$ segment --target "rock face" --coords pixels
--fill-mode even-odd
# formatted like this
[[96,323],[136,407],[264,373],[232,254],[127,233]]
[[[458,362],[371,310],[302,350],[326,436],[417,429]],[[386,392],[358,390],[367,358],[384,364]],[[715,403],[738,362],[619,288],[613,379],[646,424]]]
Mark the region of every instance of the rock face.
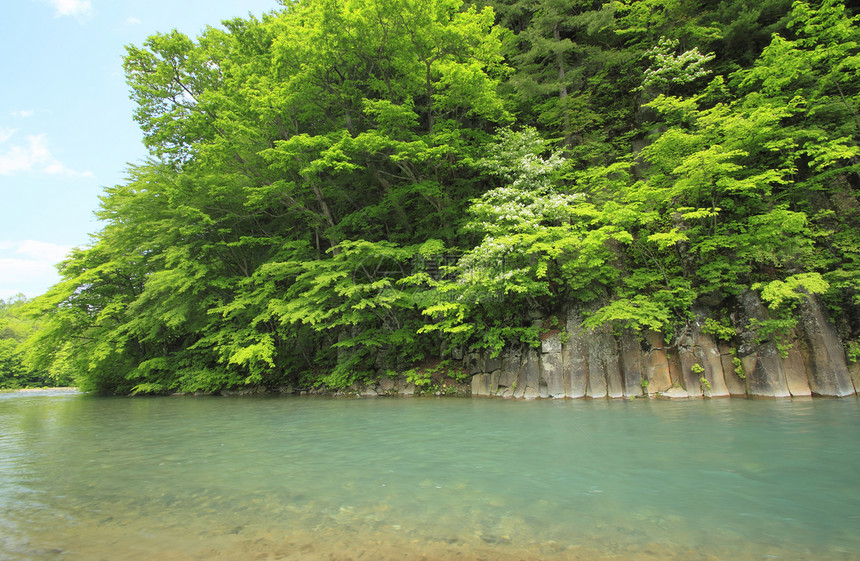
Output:
[[769,336],[759,327],[770,318],[757,293],[750,291],[737,298],[732,320],[739,335],[733,345],[717,340],[703,329],[708,313],[707,308],[693,308],[695,319],[672,346],[667,345],[661,333],[648,330],[639,333],[628,329],[617,335],[607,328],[586,330],[581,327],[582,318],[576,310],[569,310],[564,331],[550,331],[544,334],[539,348],[508,349],[497,357],[470,355],[468,367],[473,370],[472,395],[526,398],[632,398],[645,396],[675,398],[714,398],[736,396],[771,398],[798,396],[845,396],[855,394],[855,380],[860,378],[860,366],[849,372],[841,342],[818,301],[810,297],[801,304],[801,322],[788,341]]
[[747,390],[745,373],[742,369],[742,362],[737,358],[735,349],[724,342],[720,342],[719,347],[721,361],[724,378],[730,396],[747,396]]
[[800,339],[803,343],[800,347],[800,353],[808,375],[812,395],[840,397],[855,394],[855,389],[848,371],[844,350],[833,325],[827,320],[820,302],[814,297],[803,298],[800,306],[801,320],[799,325]]
[[636,397],[644,394],[643,380],[647,380],[647,374],[645,374],[645,357],[638,337],[631,330],[627,329],[622,332],[619,343],[619,364],[623,376],[624,394],[625,397]]
[[564,356],[560,332],[551,332],[541,341],[540,367],[541,377],[543,381],[541,397],[558,398],[565,397],[565,382],[563,358]]
[[453,348],[448,353],[449,362],[454,364],[453,372],[434,374],[433,380],[418,378],[418,382],[403,376],[383,377],[368,385],[355,385],[343,394],[370,397],[380,395],[464,395],[510,397],[528,399],[586,398],[607,399],[648,397],[681,398],[755,397],[766,398],[825,396],[838,397],[854,395],[860,381],[860,362],[849,366],[836,329],[828,320],[823,306],[815,297],[807,296],[799,305],[800,321],[792,333],[775,336],[762,327],[771,319],[757,292],[749,291],[735,298],[730,318],[737,336],[730,342],[718,340],[705,329],[711,303],[693,307],[693,319],[670,345],[659,332],[625,330],[617,334],[608,328],[584,329],[579,311],[570,308],[563,329],[545,331],[537,348],[507,348],[497,356]]
[[790,394],[782,366],[776,340],[772,339],[759,328],[749,328],[750,325],[759,325],[770,318],[757,293],[748,290],[739,299],[734,318],[736,330],[741,331],[741,343],[738,350],[747,379],[748,395],[756,397],[789,397]]
[[562,367],[564,383],[564,397],[581,398],[586,396],[587,390],[588,366],[585,353],[585,331],[580,327],[582,319],[578,311],[569,311],[566,326],[567,339],[562,349]]
[[643,351],[645,369],[643,386],[649,395],[668,391],[673,385],[669,367],[668,350],[661,334],[654,331],[649,330],[644,333],[644,347],[641,343]]

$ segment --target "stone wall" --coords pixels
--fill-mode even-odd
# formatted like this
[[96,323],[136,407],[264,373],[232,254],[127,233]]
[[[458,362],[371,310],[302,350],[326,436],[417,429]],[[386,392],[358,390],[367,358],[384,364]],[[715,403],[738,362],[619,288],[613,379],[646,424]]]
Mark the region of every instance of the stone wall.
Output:
[[624,398],[646,396],[690,398],[744,396],[772,398],[798,396],[823,396],[840,397],[856,394],[855,384],[860,380],[860,368],[848,369],[842,344],[819,302],[813,297],[805,298],[800,307],[800,320],[790,339],[786,354],[784,341],[770,340],[749,327],[752,319],[762,321],[768,319],[767,310],[755,292],[750,291],[740,296],[732,320],[741,333],[733,345],[718,341],[702,329],[708,310],[694,310],[696,319],[670,348],[660,333],[623,331],[619,336],[606,329],[581,329],[581,316],[575,311],[569,311],[565,331],[548,331],[542,339],[540,348],[509,349],[497,357],[474,353],[464,358],[464,366],[470,369],[472,395],[526,398]]

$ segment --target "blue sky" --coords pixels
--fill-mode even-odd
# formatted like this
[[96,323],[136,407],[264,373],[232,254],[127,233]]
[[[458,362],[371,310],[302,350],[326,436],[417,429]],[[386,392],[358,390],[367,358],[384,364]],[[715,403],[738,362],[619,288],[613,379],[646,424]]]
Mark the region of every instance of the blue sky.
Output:
[[221,21],[238,16],[257,15],[280,8],[277,0],[11,0],[0,7],[0,135],[0,298],[6,299],[18,293],[34,298],[60,279],[53,266],[74,246],[86,245],[100,226],[94,217],[103,187],[122,183],[129,163],[139,163],[146,157],[121,68],[126,44],[140,45],[151,34],[177,29],[195,38],[207,25],[219,26]]

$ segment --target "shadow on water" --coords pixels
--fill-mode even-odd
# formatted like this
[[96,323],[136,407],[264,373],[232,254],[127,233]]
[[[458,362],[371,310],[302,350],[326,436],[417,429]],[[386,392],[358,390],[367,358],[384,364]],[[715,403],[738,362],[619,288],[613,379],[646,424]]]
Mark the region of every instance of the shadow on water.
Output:
[[385,559],[859,559],[860,494],[855,483],[860,460],[860,409],[856,400],[774,401],[516,401],[485,399],[346,399],[299,397],[96,398],[71,394],[6,396],[0,398],[0,545],[12,559]]

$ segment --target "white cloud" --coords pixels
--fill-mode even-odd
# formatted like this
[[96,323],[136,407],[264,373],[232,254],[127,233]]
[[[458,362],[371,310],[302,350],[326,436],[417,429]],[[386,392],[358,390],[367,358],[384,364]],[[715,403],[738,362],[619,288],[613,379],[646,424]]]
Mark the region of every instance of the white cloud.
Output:
[[[27,145],[13,145],[4,152],[0,153],[0,175],[11,175],[18,172],[39,172],[70,177],[93,177],[92,172],[86,171],[80,172],[70,168],[55,158],[49,150],[46,135],[27,135]],[[11,129],[0,129],[0,141],[4,142],[9,140],[15,131]]]
[[0,175],[10,175],[15,172],[28,170],[33,167],[37,154],[32,150],[28,151],[20,146],[16,145],[4,153],[0,154]]
[[73,246],[62,245],[32,240],[27,240],[15,243],[12,247],[16,247],[16,253],[24,255],[31,259],[49,262],[53,264],[63,260],[71,250]]
[[31,110],[16,110],[18,111],[13,111],[12,110],[11,115],[18,118],[27,118],[31,117],[35,115],[35,111]]
[[48,164],[47,164],[43,170],[46,173],[54,175],[62,175],[68,177],[73,177],[94,178],[94,174],[89,171],[84,171],[82,172],[71,169],[61,162],[55,160]]
[[34,297],[45,292],[48,288],[59,281],[59,275],[54,265],[64,259],[67,254],[71,251],[72,247],[33,240],[27,240],[19,242],[5,241],[0,241],[0,298],[6,299],[22,292],[29,297]]
[[135,17],[130,17],[126,18],[125,23],[128,25],[140,25],[142,22],[139,18]]
[[79,19],[84,19],[88,17],[92,14],[92,6],[90,0],[48,0],[55,11],[55,17],[72,16]]

